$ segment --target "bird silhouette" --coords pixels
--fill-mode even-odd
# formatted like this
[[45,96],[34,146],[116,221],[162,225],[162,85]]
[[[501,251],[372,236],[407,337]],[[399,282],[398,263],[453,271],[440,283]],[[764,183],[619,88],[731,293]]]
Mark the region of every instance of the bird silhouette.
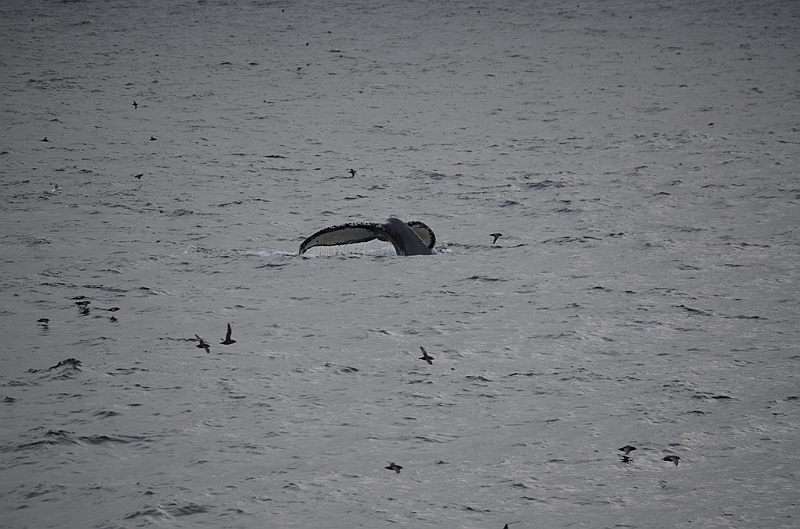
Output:
[[493,233],[489,235],[493,237],[493,241],[492,244],[494,245],[498,239],[498,238],[502,236],[502,234],[500,233]]
[[424,355],[418,359],[426,361],[429,365],[432,365],[432,360],[434,360],[434,357],[430,356],[423,347],[419,346],[423,354]]
[[205,339],[203,339],[196,334],[195,336],[199,341],[198,345],[195,347],[205,349],[206,353],[210,353],[210,345],[203,340]]
[[626,457],[633,451],[637,448],[630,445],[627,445],[618,450],[623,451]]
[[232,333],[232,329],[230,323],[228,323],[227,328],[227,333],[225,338],[224,341],[220,342],[223,345],[229,345],[237,342],[231,338]]
[[138,107],[138,103],[134,100],[132,104],[134,107],[134,109],[137,109]]
[[675,455],[668,455],[663,458],[664,461],[668,461],[673,462],[675,466],[678,466],[679,464],[680,457]]
[[351,168],[348,172],[351,174],[351,178],[353,178],[356,174],[356,170],[352,169]]
[[403,467],[393,462],[390,462],[388,466],[384,467],[385,468],[390,470],[394,470],[398,475]]

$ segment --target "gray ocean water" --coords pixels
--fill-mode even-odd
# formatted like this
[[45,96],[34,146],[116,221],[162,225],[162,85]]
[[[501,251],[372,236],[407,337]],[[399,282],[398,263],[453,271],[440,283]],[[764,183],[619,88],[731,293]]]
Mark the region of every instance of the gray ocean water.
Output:
[[[800,195],[800,4],[796,2],[493,2],[37,1],[8,0],[0,3],[0,220],[0,328],[0,528],[131,528],[136,527],[295,528],[412,527],[472,528],[639,527],[798,527],[800,520],[798,231]],[[297,255],[299,243],[318,229],[345,222],[381,222],[391,215],[427,223],[438,237],[434,256],[396,257],[385,245]],[[236,344],[221,346],[229,322]],[[434,358],[432,366],[419,359],[421,346]],[[626,462],[618,447],[636,446]]]

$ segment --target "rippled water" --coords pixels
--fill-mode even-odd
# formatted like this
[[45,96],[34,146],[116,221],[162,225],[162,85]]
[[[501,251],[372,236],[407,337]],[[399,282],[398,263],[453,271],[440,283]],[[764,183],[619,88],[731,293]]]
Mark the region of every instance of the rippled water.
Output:
[[[798,3],[505,2],[495,3],[227,2],[19,2],[0,5],[3,92],[0,311],[5,348],[0,356],[0,527],[504,527],[795,527],[798,523],[798,227],[799,223]],[[299,242],[322,227],[345,222],[381,222],[391,215],[427,223],[438,236],[436,256],[401,258],[375,244],[297,257]],[[637,447],[626,462],[618,449],[628,443]],[[229,322],[236,344],[221,346]],[[421,346],[434,357],[432,366],[419,359]]]

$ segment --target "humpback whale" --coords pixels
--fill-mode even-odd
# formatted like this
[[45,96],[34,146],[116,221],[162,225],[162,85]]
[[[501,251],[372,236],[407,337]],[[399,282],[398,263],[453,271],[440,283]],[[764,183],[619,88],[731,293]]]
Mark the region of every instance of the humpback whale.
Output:
[[391,242],[398,256],[425,255],[431,255],[436,241],[434,233],[427,225],[420,221],[413,221],[406,223],[399,219],[392,217],[382,224],[376,223],[350,223],[328,227],[315,233],[303,241],[299,249],[299,255],[303,254],[309,249],[316,246],[332,246],[349,244],[364,243],[375,239]]

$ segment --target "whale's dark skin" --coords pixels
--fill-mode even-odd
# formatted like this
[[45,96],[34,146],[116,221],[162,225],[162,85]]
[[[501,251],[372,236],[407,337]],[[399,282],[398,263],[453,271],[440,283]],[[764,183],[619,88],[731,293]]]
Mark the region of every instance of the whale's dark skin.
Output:
[[376,239],[389,242],[393,245],[398,256],[431,255],[436,240],[433,231],[426,225],[418,220],[406,223],[399,219],[392,217],[384,223],[352,223],[334,226],[321,230],[310,236],[300,245],[299,254],[303,254],[309,249],[316,246],[332,246],[367,242]]

